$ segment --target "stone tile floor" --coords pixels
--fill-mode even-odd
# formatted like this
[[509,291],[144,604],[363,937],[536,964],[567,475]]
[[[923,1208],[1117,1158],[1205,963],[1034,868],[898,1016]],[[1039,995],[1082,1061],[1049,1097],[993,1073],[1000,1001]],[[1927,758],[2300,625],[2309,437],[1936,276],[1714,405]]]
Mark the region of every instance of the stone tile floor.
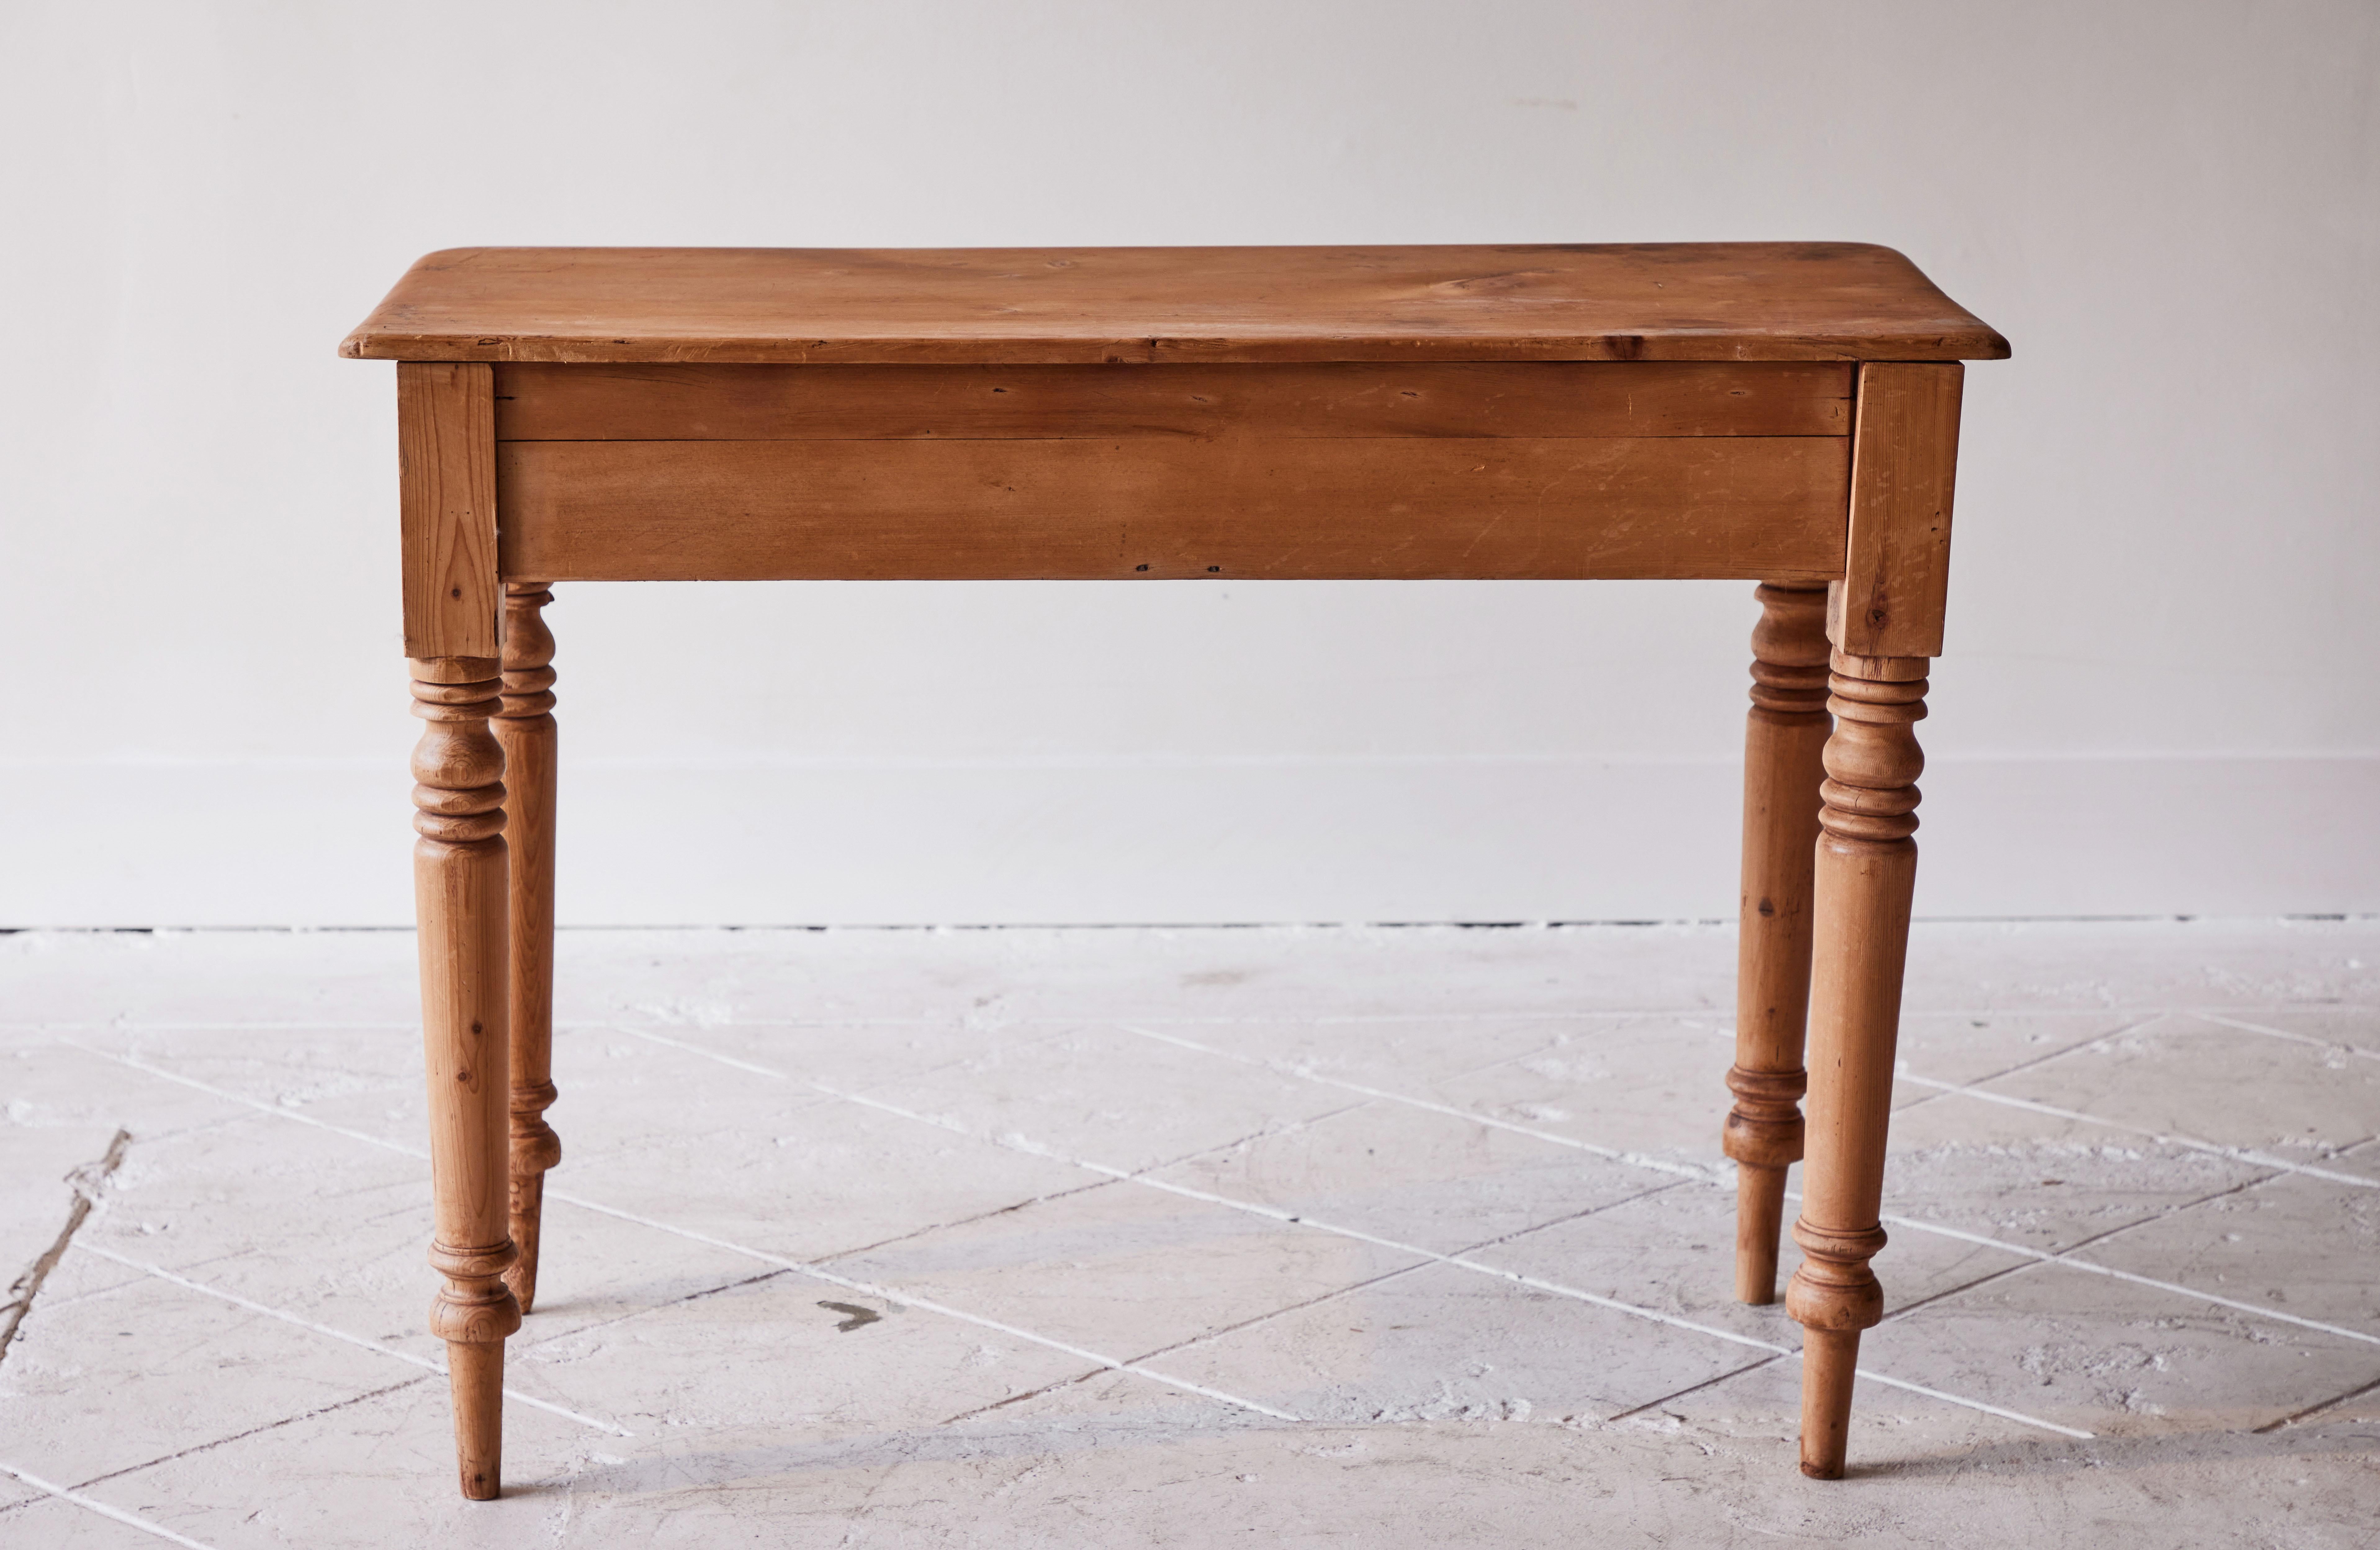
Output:
[[423,1335],[429,1210],[409,936],[396,933],[21,934],[0,941],[0,1255],[41,1280],[0,1365],[0,1544],[18,1546],[1332,1544],[2380,1544],[2380,921],[1921,926],[1913,948],[1882,1272],[1891,1312],[1866,1342],[1850,1481],[1819,1485],[1794,1471],[1797,1329],[1779,1311],[1729,1301],[1731,1181],[1718,1149],[1733,937],[1722,928],[565,933],[557,1128],[540,1304],[512,1347],[504,1501],[455,1499],[440,1349]]

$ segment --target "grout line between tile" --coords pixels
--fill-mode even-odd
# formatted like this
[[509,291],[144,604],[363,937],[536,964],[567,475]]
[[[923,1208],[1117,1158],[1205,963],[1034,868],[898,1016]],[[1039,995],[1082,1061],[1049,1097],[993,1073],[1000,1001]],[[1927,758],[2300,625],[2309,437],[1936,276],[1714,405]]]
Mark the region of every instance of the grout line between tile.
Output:
[[1941,1081],[1903,1072],[1898,1079],[1950,1094],[2125,1131],[2164,1143],[2249,1164],[2367,1189],[2380,1189],[2380,1181],[2292,1161],[2248,1148],[2231,1147],[2009,1095],[1983,1091],[1971,1085]]
[[2380,1051],[2341,1041],[2323,1039],[2319,1037],[2265,1026],[2213,1012],[2190,1013],[2205,1021],[2316,1048],[2336,1051],[2363,1058],[2380,1060]]
[[2251,1434],[2266,1434],[2282,1430],[2300,1422],[2317,1416],[2324,1412],[2345,1405],[2380,1389],[2380,1380],[2374,1380],[2283,1417],[2252,1429]]
[[[1905,1216],[1887,1215],[1879,1217],[1881,1222],[2009,1251],[2038,1262],[2066,1266],[2124,1280],[2200,1300],[2210,1301],[2240,1311],[2380,1345],[2380,1338],[2368,1334],[2323,1324],[2241,1301],[2206,1293],[2179,1283],[2168,1282],[2079,1260],[2070,1260],[2064,1257],[2070,1250],[2051,1253],[2017,1243],[2002,1240]],[[1451,1115],[1548,1141],[1591,1150],[1633,1166],[1652,1166],[1644,1159],[1608,1149],[1599,1149],[1555,1133],[1469,1114],[1462,1110],[1384,1090],[1362,1089],[1378,1099]],[[1338,1080],[1320,1076],[1293,1063],[1267,1061],[1184,1041],[1151,1034],[1146,1035],[1242,1063],[1252,1064],[1307,1080],[1340,1086]],[[1684,1172],[1687,1176],[1716,1186],[1729,1183],[1711,1172],[1664,1166],[1663,1171]],[[1968,1090],[1950,1084],[1933,1082],[1928,1080],[1906,1076],[1902,1078],[1942,1089],[1940,1096],[1965,1093]],[[2316,1171],[2290,1166],[2275,1159],[2267,1165],[2289,1171]],[[2051,1111],[2093,1123],[2103,1123],[2089,1116]],[[2207,1143],[2182,1142],[2231,1155],[2228,1152]],[[2073,1246],[2076,1250],[2108,1235],[2103,1234]],[[1970,1095],[1990,1098],[1997,1095],[1973,1092]],[[1800,1200],[1799,1193],[1790,1193],[1789,1199]],[[1131,1032],[1142,1030],[1127,1028]],[[2022,1100],[2007,1100],[2022,1104]],[[2370,1183],[2357,1178],[2358,1183]],[[2354,1176],[2337,1176],[2350,1178]]]
[[[1967,1086],[2000,1080],[2047,1062],[2087,1050],[2109,1041],[2154,1026],[2170,1013],[2131,1019],[2117,1027],[2077,1043],[2038,1055],[1974,1079]],[[1925,1102],[1947,1095],[1937,1090]],[[1894,1076],[1898,1079],[1907,1074],[1897,1068]]]
[[[90,1244],[76,1244],[76,1250],[146,1274],[192,1292],[212,1298],[347,1344],[381,1354],[444,1376],[449,1371],[443,1363],[258,1302],[225,1289],[200,1283],[163,1268]],[[636,1434],[622,1427],[507,1387],[503,1390],[504,1397],[601,1431],[626,1438]]]
[[[1427,1261],[1399,1267],[1237,1322],[1232,1324],[1138,1354],[1132,1361],[1144,1363],[1203,1345],[1281,1316],[1327,1303],[1355,1292],[1428,1268]],[[944,1420],[942,1425],[955,1424],[998,1410],[1087,1381],[1097,1374],[1096,1370],[1007,1397]]]
[[[2367,1344],[2380,1345],[2380,1336],[2308,1318],[2170,1282],[2121,1270],[2072,1256],[2088,1246],[2121,1232],[2149,1225],[2202,1202],[2194,1201],[2053,1252],[1899,1215],[1880,1214],[1879,1222],[2015,1253],[2039,1263],[2053,1264],[2174,1294]],[[1799,1201],[1799,1193],[1788,1197]]]
[[[1439,1255],[1434,1251],[1260,1206],[1177,1186],[1064,1155],[1035,1145],[978,1136],[974,1139],[1080,1166],[1089,1171],[1212,1203],[1374,1243],[1525,1286],[1555,1295],[1583,1300],[1616,1312],[1779,1354],[1792,1354],[1791,1349],[1620,1301],[1452,1255]],[[1300,1419],[1256,1403],[1136,1367],[1134,1363],[1112,1359],[905,1293],[835,1275],[820,1267],[723,1240],[550,1190],[549,1195],[593,1210],[759,1259],[854,1290],[998,1329],[1022,1338],[1092,1361],[1102,1367],[1123,1371],[1284,1420]],[[1303,1079],[1384,1100],[1439,1113],[1587,1152],[1630,1165],[1715,1184],[1723,1182],[1713,1170],[1664,1162],[1495,1119],[1412,1096],[1320,1075],[1293,1066],[1257,1059],[1130,1025],[1118,1025],[1127,1031],[1215,1056],[1286,1072]],[[769,1076],[799,1081],[823,1093],[941,1129],[972,1135],[956,1125],[808,1079],[795,1078],[771,1068],[721,1056],[692,1044],[612,1023],[614,1029]],[[91,1050],[92,1054],[196,1089],[237,1101],[262,1112],[274,1114],[404,1154],[420,1156],[425,1153],[407,1147],[226,1092],[129,1057]],[[1971,1239],[1982,1245],[2010,1249],[2023,1256],[2057,1263],[2065,1263],[2175,1292],[2198,1300],[2223,1302],[2252,1313],[2272,1313],[2247,1304],[2236,1304],[2184,1288],[2077,1261],[2070,1262],[2037,1251],[1905,1218],[1893,1218],[1902,1226]],[[1886,1385],[2068,1435],[2087,1436],[2092,1434],[1981,1401],[1969,1399],[1862,1368],[1859,1374]],[[1929,1079],[1907,1078],[1919,1083],[1955,1092],[1967,1091],[1954,1084],[1932,1082]],[[2266,1165],[2300,1172],[2323,1172],[2275,1160],[2260,1160]],[[2096,1124],[2094,1117],[2074,1114],[2064,1116]],[[2208,1143],[2195,1143],[2203,1149],[2229,1153]],[[2047,1107],[2024,1104],[2022,1100],[2002,1100],[2030,1107]],[[2303,1322],[2288,1315],[2273,1315],[2292,1322]],[[2369,1182],[2342,1175],[2338,1177],[2360,1183]],[[1978,1097],[1995,1098],[1999,1095],[1974,1093]]]
[[1608,1418],[1607,1423],[1615,1423],[1628,1420],[1645,1411],[1667,1404],[1784,1360],[1785,1355],[1770,1355],[1643,1403]]
[[2012,1410],[1968,1398],[1880,1373],[1864,1366],[1854,1369],[1857,1377],[2058,1434],[2080,1440],[2095,1440],[2095,1434],[2090,1431],[2069,1427]]
[[67,1487],[57,1484],[1,1460],[0,1471],[48,1495],[69,1503],[132,1528],[192,1550],[214,1550],[208,1545]]
[[68,1045],[84,1053],[266,1114],[300,1123],[388,1151],[428,1162],[430,1153],[424,1149],[415,1148],[365,1132],[332,1124],[297,1109],[273,1105],[188,1078],[135,1057],[79,1044]]
[[1065,1342],[892,1288],[840,1275],[814,1264],[644,1216],[554,1189],[549,1185],[545,1197],[782,1267],[845,1289],[922,1311],[934,1312],[1116,1370],[1283,1421],[1297,1422],[1303,1418],[1227,1393],[1150,1371]]
[[[1057,1340],[889,1288],[842,1275],[822,1267],[650,1218],[548,1187],[545,1197],[792,1270],[827,1283],[997,1331],[1087,1361],[1284,1421],[1303,1419],[1256,1402],[1143,1369]],[[427,1158],[424,1152],[215,1087],[128,1057],[89,1049],[94,1056],[281,1117],[312,1126],[378,1148],[418,1158]],[[294,1317],[255,1304],[259,1312],[301,1323]],[[550,1409],[544,1402],[529,1398],[528,1403]],[[421,1361],[389,1349],[407,1361]],[[360,1339],[325,1329],[345,1338]]]
[[425,1373],[217,1438],[85,1480],[75,1488],[86,1490],[94,1485],[132,1475],[290,1425],[298,1424],[430,1382],[432,1375]]
[[1520,1134],[1640,1167],[1708,1182],[1717,1177],[1709,1168],[1653,1158],[1505,1121],[1441,1104],[1324,1075],[1294,1063],[1265,1060],[1127,1024],[1118,1024],[1124,1031],[1153,1041],[1296,1077],[1303,1080]]
[[[859,1093],[848,1092],[810,1079],[793,1079],[825,1093],[1009,1150],[1061,1162],[1118,1180],[1404,1252],[1627,1315],[1777,1354],[1793,1354],[1791,1348],[1473,1260],[1460,1254],[1450,1255],[1275,1208],[1196,1190],[1070,1155],[1020,1138],[982,1136],[950,1121],[907,1110]],[[1864,1376],[1949,1402],[2071,1435],[2091,1435],[1980,1401],[1970,1400],[1862,1369]],[[1708,1172],[1634,1158],[1574,1141],[1569,1145],[1709,1183]],[[1467,1120],[1479,1120],[1475,1115],[1330,1079],[1310,1079],[1378,1097],[1434,1108]],[[1268,1064],[1193,1044],[1189,1047],[1257,1065]],[[1164,1043],[1187,1043],[1152,1034],[1143,1034]],[[682,1045],[696,1054],[706,1054],[698,1046]]]
[[[1135,1360],[1146,1361],[1202,1346],[1286,1314],[1326,1303],[1353,1293],[1450,1261],[1432,1257],[1302,1300],[1142,1354]],[[1465,1256],[1534,1232],[1569,1224],[1684,1185],[1682,1181],[1663,1184],[1560,1217],[1470,1244],[1456,1252]]]

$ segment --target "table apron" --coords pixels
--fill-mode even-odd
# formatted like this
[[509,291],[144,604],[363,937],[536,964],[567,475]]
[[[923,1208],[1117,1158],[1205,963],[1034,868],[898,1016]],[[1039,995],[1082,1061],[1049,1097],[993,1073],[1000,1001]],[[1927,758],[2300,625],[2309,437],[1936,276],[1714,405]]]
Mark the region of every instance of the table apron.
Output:
[[1834,436],[1279,438],[1257,436],[1087,439],[499,442],[497,448],[499,565],[505,580],[1083,579],[1829,579],[1843,574],[1850,476],[1849,440]]

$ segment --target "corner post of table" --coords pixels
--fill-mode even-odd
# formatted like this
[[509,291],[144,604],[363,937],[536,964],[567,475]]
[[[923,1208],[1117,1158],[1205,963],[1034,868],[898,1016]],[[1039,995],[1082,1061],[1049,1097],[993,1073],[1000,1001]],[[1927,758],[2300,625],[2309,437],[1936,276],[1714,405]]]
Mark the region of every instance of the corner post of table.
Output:
[[1801,1450],[1803,1473],[1820,1479],[1841,1478],[1861,1331],[1880,1323],[1885,1299],[1869,1263],[1886,1242],[1879,1217],[1894,1060],[1916,864],[1917,779],[1924,764],[1913,725],[1925,715],[1929,661],[1941,651],[1962,367],[1955,362],[1871,362],[1861,366],[1855,411],[1845,574],[1828,592],[1829,708],[1836,721],[1826,745],[1813,893],[1813,963],[1808,1039],[1810,1080],[1803,1212],[1792,1235],[1806,1257],[1788,1288],[1787,1311],[1805,1327]]
[[552,1079],[555,815],[557,753],[552,636],[541,614],[553,596],[543,581],[516,580],[504,583],[502,707],[492,726],[504,751],[506,797],[505,839],[510,852],[510,1230],[518,1256],[506,1278],[525,1314],[533,1308],[538,1273],[544,1174],[561,1161],[561,1142],[543,1115],[558,1095]]
[[426,724],[413,756],[416,891],[436,1235],[429,1257],[443,1280],[431,1311],[430,1332],[446,1343],[453,1394],[460,1486],[467,1498],[491,1499],[500,1492],[504,1340],[520,1325],[519,1305],[503,1279],[516,1254],[507,1231],[506,1149],[509,1050],[508,879],[503,751],[489,726],[501,704],[492,368],[483,363],[404,362],[397,367],[405,632],[415,712]]
[[1764,1305],[1775,1301],[1787,1168],[1803,1154],[1803,1050],[1810,981],[1814,848],[1819,834],[1821,757],[1832,723],[1827,710],[1828,645],[1825,631],[1827,583],[1766,582],[1755,591],[1763,614],[1753,633],[1752,701],[1746,726],[1735,1060],[1726,1079],[1734,1100],[1722,1134],[1724,1152],[1739,1167],[1734,1292],[1741,1302]]

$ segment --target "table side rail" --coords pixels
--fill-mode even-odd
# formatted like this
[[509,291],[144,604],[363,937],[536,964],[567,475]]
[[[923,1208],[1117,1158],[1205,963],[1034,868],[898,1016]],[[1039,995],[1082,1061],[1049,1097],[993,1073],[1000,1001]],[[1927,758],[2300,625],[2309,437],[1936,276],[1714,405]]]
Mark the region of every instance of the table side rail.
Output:
[[1851,368],[1838,364],[1496,364],[1065,368],[499,366],[496,370],[501,568],[504,577],[542,580],[836,579],[1827,579],[1842,574],[1849,491]]

